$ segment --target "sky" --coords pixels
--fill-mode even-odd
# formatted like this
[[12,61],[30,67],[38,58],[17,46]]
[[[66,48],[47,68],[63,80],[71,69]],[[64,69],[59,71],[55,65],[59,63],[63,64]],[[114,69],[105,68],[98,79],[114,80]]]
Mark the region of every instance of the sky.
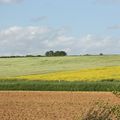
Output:
[[0,0],[0,55],[18,55],[35,54],[39,54],[43,55],[46,51],[51,50],[62,50],[66,51],[69,55],[92,54],[97,54],[101,53],[108,54],[120,54],[120,15],[120,0]]

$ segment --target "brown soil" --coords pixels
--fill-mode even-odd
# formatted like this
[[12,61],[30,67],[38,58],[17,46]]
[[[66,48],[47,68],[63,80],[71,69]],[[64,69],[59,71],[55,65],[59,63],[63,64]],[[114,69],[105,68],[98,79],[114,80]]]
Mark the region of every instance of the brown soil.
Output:
[[80,116],[86,112],[86,111],[91,105],[93,103],[96,101],[101,100],[108,101],[113,104],[117,104],[116,103],[120,104],[120,100],[117,98],[111,93],[91,92],[0,92],[0,120],[79,120]]

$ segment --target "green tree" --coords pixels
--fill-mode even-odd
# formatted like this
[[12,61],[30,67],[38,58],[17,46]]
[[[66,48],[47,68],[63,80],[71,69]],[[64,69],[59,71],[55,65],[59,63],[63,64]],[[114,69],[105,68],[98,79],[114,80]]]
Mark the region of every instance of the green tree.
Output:
[[64,51],[55,51],[54,54],[54,56],[66,56],[68,54]]
[[54,52],[51,50],[52,51],[47,51],[45,54],[45,56],[54,56]]

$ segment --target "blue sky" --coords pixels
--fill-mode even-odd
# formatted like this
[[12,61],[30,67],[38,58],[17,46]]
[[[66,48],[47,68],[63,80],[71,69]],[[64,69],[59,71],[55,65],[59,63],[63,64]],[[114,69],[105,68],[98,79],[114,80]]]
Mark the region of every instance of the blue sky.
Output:
[[[0,50],[0,55],[32,54],[43,54],[47,50],[66,50],[70,54],[87,54],[85,53],[97,54],[101,52],[108,54],[116,53],[120,53],[120,39],[119,35],[120,29],[120,18],[119,14],[120,10],[120,0],[0,0],[0,45],[1,49]],[[15,45],[12,45],[13,41]],[[34,32],[34,37],[33,35]],[[29,39],[28,37],[29,34]]]

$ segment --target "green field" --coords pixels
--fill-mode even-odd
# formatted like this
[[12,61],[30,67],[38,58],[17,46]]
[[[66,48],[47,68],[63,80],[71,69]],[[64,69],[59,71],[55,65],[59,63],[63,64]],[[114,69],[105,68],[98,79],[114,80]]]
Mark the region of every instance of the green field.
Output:
[[[115,90],[113,89],[119,90],[120,86],[120,82],[118,81],[113,81],[113,82],[108,80],[107,82],[85,82],[75,82],[73,79],[73,82],[69,82],[61,81],[60,83],[55,81],[51,82],[53,81],[33,81],[15,80],[15,79],[12,81],[7,80],[9,77],[14,78],[19,76],[36,75],[43,74],[47,74],[57,72],[72,71],[76,70],[91,69],[103,67],[105,67],[120,66],[120,55],[107,55],[103,56],[76,56],[56,57],[35,57],[11,58],[0,58],[0,89],[3,90],[25,90],[49,90],[82,90],[86,91],[88,90],[95,91],[99,90],[104,91],[110,91]],[[103,84],[103,90],[101,86],[101,85]],[[72,86],[72,88],[70,89],[70,86]],[[76,89],[74,88],[75,86],[76,88]],[[106,89],[105,87],[106,85]]]
[[13,76],[28,75],[35,74],[48,73],[58,71],[78,70],[85,68],[95,68],[99,67],[114,66],[120,66],[120,55],[115,55],[113,56],[77,56],[59,57],[43,57],[19,58],[0,58],[0,78],[7,77],[11,77],[9,76],[15,77]]

